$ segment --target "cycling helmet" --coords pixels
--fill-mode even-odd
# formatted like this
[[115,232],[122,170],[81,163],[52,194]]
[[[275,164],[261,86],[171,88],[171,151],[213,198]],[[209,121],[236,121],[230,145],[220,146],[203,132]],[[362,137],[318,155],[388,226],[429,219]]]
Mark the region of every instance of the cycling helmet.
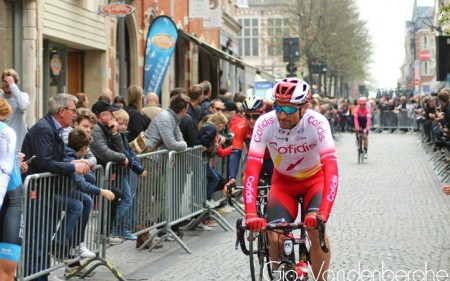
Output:
[[282,104],[289,104],[287,103],[298,105],[302,105],[310,102],[311,98],[311,89],[308,83],[300,79],[293,77],[289,78],[286,78],[278,82],[275,87],[274,92],[274,98],[275,102]]
[[360,97],[358,100],[358,104],[361,105],[366,105],[367,101],[367,98],[365,97]]
[[245,99],[242,104],[243,110],[246,112],[262,112],[265,110],[266,104],[264,100],[262,98],[254,96],[250,96]]

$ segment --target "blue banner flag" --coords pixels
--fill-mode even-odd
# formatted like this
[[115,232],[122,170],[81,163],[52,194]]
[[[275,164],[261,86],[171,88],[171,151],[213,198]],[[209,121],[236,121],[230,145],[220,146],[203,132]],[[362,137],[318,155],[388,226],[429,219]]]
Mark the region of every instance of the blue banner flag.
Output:
[[160,96],[161,87],[173,53],[178,36],[178,31],[173,21],[168,16],[158,16],[153,22],[150,27],[147,39],[144,64],[144,95],[146,96],[148,92],[153,92]]

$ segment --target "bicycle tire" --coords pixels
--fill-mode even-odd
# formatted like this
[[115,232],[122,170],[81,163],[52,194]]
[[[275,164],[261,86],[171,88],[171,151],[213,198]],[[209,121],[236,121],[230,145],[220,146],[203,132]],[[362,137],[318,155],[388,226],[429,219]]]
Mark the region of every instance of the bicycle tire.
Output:
[[273,279],[272,268],[269,262],[270,261],[268,243],[268,238],[267,234],[263,233],[257,233],[250,231],[249,238],[249,251],[250,253],[249,258],[251,277],[253,281],[258,281],[269,280]]

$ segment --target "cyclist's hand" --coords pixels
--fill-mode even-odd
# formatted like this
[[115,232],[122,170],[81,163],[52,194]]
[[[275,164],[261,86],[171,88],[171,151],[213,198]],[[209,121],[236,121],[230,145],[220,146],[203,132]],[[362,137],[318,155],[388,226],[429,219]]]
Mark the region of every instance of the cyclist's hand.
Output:
[[257,231],[264,230],[266,227],[266,220],[262,218],[260,218],[254,215],[250,216],[247,216],[246,219],[246,224],[251,231]]
[[306,216],[303,223],[307,230],[308,229],[315,229],[317,226],[317,219],[315,215],[309,215],[307,216]]
[[355,131],[358,132],[359,132],[359,127],[355,127]]
[[364,129],[363,131],[364,135],[367,135],[367,129]]

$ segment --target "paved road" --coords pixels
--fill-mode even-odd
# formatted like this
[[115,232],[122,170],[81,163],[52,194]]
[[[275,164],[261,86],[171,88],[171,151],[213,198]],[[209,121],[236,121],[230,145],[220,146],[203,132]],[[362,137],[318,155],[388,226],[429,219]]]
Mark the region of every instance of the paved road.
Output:
[[[367,280],[450,280],[450,196],[445,197],[440,190],[441,185],[431,168],[428,158],[418,147],[418,137],[413,135],[391,134],[371,134],[368,162],[358,166],[355,144],[353,135],[342,134],[336,143],[339,160],[340,174],[339,191],[328,227],[328,231],[332,245],[333,258],[329,280]],[[234,250],[234,233],[224,231],[217,226],[210,232],[200,231],[188,232],[183,239],[194,253],[188,254],[174,242],[165,242],[163,248],[150,252],[137,252],[130,241],[107,250],[109,261],[130,280],[196,280],[200,281],[213,280],[250,280],[246,257],[241,253]],[[115,280],[105,267],[100,267],[95,275],[87,280]],[[224,216],[233,224],[238,215],[234,213]],[[428,272],[425,279],[422,272]]]

